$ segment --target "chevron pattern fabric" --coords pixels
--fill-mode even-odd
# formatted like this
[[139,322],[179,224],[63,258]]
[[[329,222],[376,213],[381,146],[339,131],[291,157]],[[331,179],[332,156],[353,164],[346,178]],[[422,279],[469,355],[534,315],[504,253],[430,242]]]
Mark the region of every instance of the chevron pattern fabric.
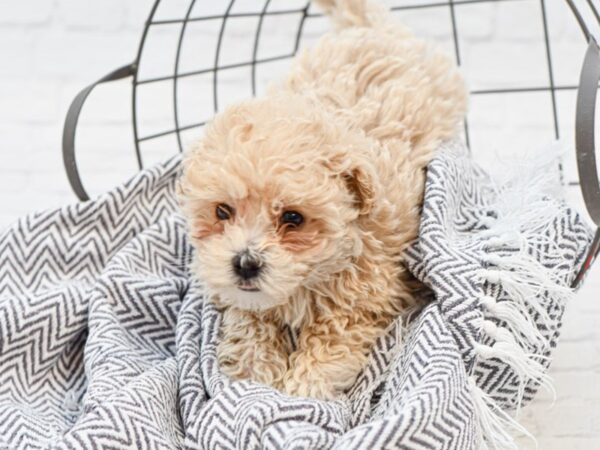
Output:
[[[435,299],[409,321],[400,319],[379,339],[362,374],[344,397],[332,403],[288,396],[252,382],[232,382],[220,372],[216,359],[221,313],[203,297],[201,285],[188,275],[192,252],[174,196],[180,161],[179,157],[139,174],[126,184],[93,201],[24,217],[0,235],[0,448],[15,449],[59,448],[167,449],[184,448],[219,449],[475,449],[492,439],[482,431],[472,382],[508,409],[536,393],[537,380],[522,380],[511,361],[478,356],[477,349],[494,344],[482,329],[482,318],[505,323],[482,308],[482,296],[498,298],[499,304],[513,301],[503,284],[479,279],[485,247],[481,234],[495,194],[486,175],[471,162],[460,144],[450,142],[430,165],[420,238],[408,252],[410,270],[430,287]],[[532,253],[538,261],[568,282],[589,241],[590,234],[577,215],[566,208],[543,231],[562,253],[559,257],[544,249],[545,241]],[[537,308],[532,308],[533,323],[538,325],[547,345],[531,344],[526,351],[548,356],[557,339],[564,303],[537,296],[548,315],[542,318]],[[515,254],[510,248],[497,250],[500,257]]]

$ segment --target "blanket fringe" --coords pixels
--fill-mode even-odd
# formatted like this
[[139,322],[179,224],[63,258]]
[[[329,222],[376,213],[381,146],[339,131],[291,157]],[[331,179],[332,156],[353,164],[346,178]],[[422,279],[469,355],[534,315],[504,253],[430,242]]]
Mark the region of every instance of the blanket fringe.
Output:
[[[552,329],[552,320],[548,312],[549,305],[565,303],[572,294],[571,288],[551,270],[538,260],[534,252],[536,246],[543,244],[549,253],[544,256],[561,258],[556,243],[547,237],[547,232],[554,219],[564,211],[565,205],[556,194],[559,148],[556,144],[553,149],[542,152],[539,158],[529,164],[518,166],[527,170],[526,174],[517,173],[515,177],[497,190],[497,203],[489,206],[492,214],[482,218],[483,225],[488,228],[480,233],[487,240],[481,258],[483,268],[480,273],[481,280],[490,287],[489,292],[505,292],[500,301],[490,295],[482,295],[479,301],[483,314],[480,326],[481,332],[494,341],[493,345],[476,344],[474,350],[479,359],[498,359],[510,366],[519,381],[516,403],[516,418],[518,416],[528,383],[537,383],[556,396],[546,367],[549,359],[542,354],[548,350],[548,342],[541,329]],[[526,435],[535,442],[535,438],[521,425],[498,405],[491,396],[476,386],[475,379],[470,377],[471,390],[480,426],[480,440],[483,449],[518,449],[511,432],[518,432]]]
[[470,389],[474,404],[476,414],[479,420],[479,436],[478,440],[481,444],[481,450],[488,450],[492,449],[496,450],[505,449],[518,450],[518,447],[513,437],[513,433],[520,433],[531,439],[537,447],[537,439],[500,407],[492,398],[476,385],[474,378],[469,378]]

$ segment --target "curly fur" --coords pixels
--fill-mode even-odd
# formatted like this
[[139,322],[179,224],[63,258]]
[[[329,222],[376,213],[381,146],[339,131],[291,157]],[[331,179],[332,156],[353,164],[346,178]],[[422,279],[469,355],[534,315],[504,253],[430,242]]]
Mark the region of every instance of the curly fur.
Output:
[[[223,309],[222,334],[218,355],[222,370],[234,379],[247,378],[277,387],[292,395],[331,399],[350,387],[363,366],[373,342],[399,314],[415,302],[416,285],[401,262],[404,249],[417,237],[426,166],[440,142],[455,135],[466,110],[466,91],[460,74],[448,56],[412,36],[409,31],[390,21],[389,15],[379,4],[363,0],[323,0],[317,1],[338,27],[297,58],[286,81],[272,87],[265,97],[242,102],[217,115],[205,130],[204,138],[186,153],[180,185],[180,203],[189,225],[191,239],[197,250],[194,271],[206,286],[210,299]],[[254,283],[256,292],[241,291],[230,261],[244,249],[261,258],[261,275]],[[285,210],[301,211],[306,220],[298,229],[281,226],[279,216]],[[235,212],[229,220],[218,220],[214,211],[218,204],[229,204]],[[290,338],[290,330],[298,335],[295,345]]]

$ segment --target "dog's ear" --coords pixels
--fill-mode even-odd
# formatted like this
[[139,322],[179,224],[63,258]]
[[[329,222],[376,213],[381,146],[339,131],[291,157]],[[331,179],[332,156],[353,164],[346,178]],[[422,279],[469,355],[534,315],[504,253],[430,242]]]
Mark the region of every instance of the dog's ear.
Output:
[[366,215],[371,212],[375,199],[374,175],[364,167],[357,164],[355,164],[349,170],[344,172],[342,176],[350,192],[355,196],[356,202],[356,207],[358,208],[360,215]]
[[349,145],[343,145],[342,149],[333,147],[333,150],[324,161],[325,166],[330,170],[344,182],[349,193],[352,194],[355,200],[354,204],[361,216],[368,215],[372,210],[374,205],[380,188],[377,184],[377,178],[373,164],[366,155],[351,144]]

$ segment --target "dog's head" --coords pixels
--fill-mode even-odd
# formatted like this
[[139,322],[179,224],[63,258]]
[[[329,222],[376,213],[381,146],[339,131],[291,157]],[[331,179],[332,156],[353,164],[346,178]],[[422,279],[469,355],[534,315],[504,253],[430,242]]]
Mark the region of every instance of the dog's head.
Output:
[[368,156],[371,140],[338,124],[322,110],[299,98],[252,100],[230,108],[220,115],[206,128],[204,138],[186,156],[180,184],[180,202],[188,223],[191,238],[196,250],[195,273],[224,306],[232,305],[242,309],[263,310],[286,303],[302,286],[314,289],[337,272],[349,269],[362,250],[361,232],[358,223],[371,213],[376,195],[375,175]]

